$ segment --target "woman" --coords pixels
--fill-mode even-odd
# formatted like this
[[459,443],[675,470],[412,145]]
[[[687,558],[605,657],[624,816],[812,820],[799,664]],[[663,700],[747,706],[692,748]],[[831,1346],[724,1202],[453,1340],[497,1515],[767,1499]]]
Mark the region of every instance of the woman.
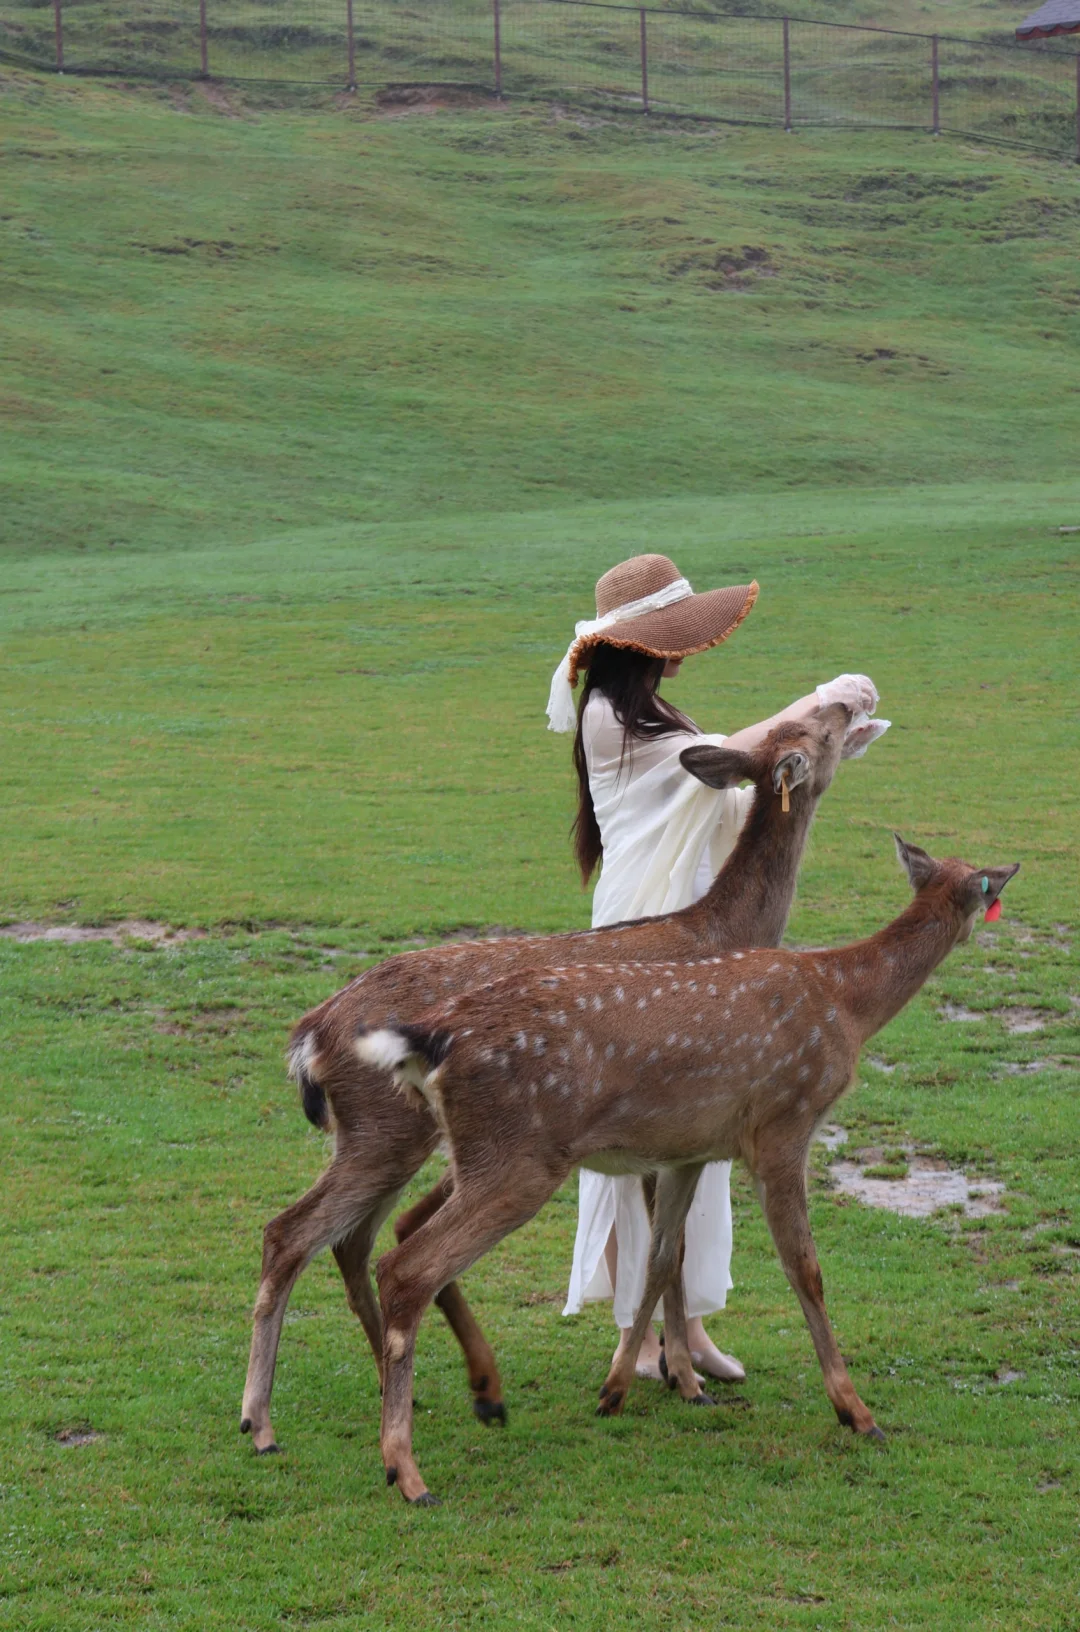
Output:
[[[757,583],[696,594],[667,557],[644,554],[606,572],[596,586],[597,620],[578,624],[571,646],[553,679],[548,708],[551,729],[569,731],[575,726],[572,690],[580,669],[588,669],[576,723],[573,759],[579,783],[579,807],[573,834],[584,884],[601,863],[591,914],[594,926],[676,910],[700,898],[731,851],[753,798],[750,789],[711,791],[682,769],[678,754],[693,741],[750,749],[781,719],[799,719],[825,702],[844,701],[856,712],[872,713],[878,699],[871,680],[846,674],[801,698],[781,713],[727,737],[705,734],[657,693],[660,679],[676,675],[684,658],[724,641],[751,611],[758,593]],[[581,1169],[578,1227],[566,1314],[578,1313],[584,1302],[613,1297],[615,1319],[625,1342],[643,1292],[650,1231],[638,1178],[612,1177]],[[738,1361],[718,1349],[705,1332],[702,1317],[724,1307],[730,1286],[731,1226],[728,1161],[704,1169],[687,1223],[684,1269],[689,1341],[695,1365],[710,1376],[737,1382],[745,1375]],[[638,1375],[659,1377],[660,1345],[651,1328],[638,1361]],[[887,722],[862,723],[866,745]]]

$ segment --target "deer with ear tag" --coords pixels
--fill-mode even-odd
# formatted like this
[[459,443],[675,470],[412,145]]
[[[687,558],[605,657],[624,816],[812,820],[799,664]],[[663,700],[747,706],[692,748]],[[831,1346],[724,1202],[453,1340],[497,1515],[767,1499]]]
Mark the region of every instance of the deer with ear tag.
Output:
[[[621,1348],[601,1391],[600,1415],[620,1412],[634,1376],[638,1348],[657,1301],[678,1269],[680,1235],[701,1169],[709,1160],[741,1158],[752,1174],[783,1266],[802,1306],[839,1421],[863,1434],[882,1437],[869,1410],[855,1391],[826,1315],[821,1275],[807,1215],[805,1169],[813,1132],[853,1080],[861,1046],[905,1006],[954,946],[968,938],[976,918],[993,905],[1018,866],[973,868],[956,859],[939,861],[897,837],[897,852],[916,895],[908,909],[879,933],[849,946],[822,951],[738,950],[696,962],[626,962],[542,971],[495,983],[415,1020],[359,1038],[359,1055],[389,1067],[429,1101],[452,1146],[454,1192],[440,1212],[376,1266],[385,1327],[382,1451],[388,1479],[412,1502],[432,1500],[412,1453],[412,1357],[419,1315],[436,1291],[534,1214],[578,1163],[607,1172],[657,1172],[649,1270],[629,1344]],[[672,1383],[687,1400],[701,1393],[687,1349],[669,1332],[667,1362]]]
[[[312,1256],[330,1244],[345,1281],[348,1297],[382,1366],[382,1327],[367,1267],[375,1237],[401,1191],[439,1144],[440,1128],[425,1104],[415,1110],[403,1101],[383,1064],[356,1056],[357,1027],[388,1025],[485,982],[553,965],[590,964],[617,959],[689,959],[739,946],[779,944],[790,911],[800,862],[815,811],[842,758],[858,757],[882,726],[855,718],[844,704],[832,703],[799,721],[781,723],[749,754],[705,743],[684,750],[684,768],[734,803],[733,788],[746,779],[754,784],[752,806],[730,856],[706,895],[692,906],[667,915],[585,932],[444,945],[396,956],[367,971],[298,1022],[290,1041],[290,1062],[309,1120],[335,1135],[333,1159],[311,1191],[267,1224],[241,1424],[260,1453],[277,1450],[269,1409],[278,1342],[291,1289]],[[465,1351],[475,1414],[487,1424],[505,1417],[496,1359],[456,1284],[439,1288],[437,1300]],[[453,1189],[450,1174],[395,1226],[400,1240],[433,1216]],[[786,783],[791,810],[780,809]]]

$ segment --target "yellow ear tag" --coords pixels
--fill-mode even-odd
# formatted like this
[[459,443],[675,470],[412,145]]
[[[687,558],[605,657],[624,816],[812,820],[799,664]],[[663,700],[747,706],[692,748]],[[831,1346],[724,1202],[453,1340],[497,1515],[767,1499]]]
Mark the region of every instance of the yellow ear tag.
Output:
[[790,809],[789,786],[787,773],[783,773],[781,778],[782,798],[782,813],[788,813]]

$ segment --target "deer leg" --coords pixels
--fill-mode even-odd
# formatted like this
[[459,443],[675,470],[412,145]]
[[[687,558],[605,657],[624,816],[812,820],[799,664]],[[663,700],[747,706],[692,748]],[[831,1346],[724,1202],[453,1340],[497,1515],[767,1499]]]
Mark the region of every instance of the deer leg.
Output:
[[331,1246],[344,1283],[349,1306],[361,1323],[375,1359],[381,1389],[383,1340],[381,1313],[370,1276],[370,1256],[379,1231],[400,1194],[400,1189],[395,1189],[381,1197],[348,1235]]
[[331,1165],[307,1194],[265,1226],[261,1278],[254,1313],[254,1327],[242,1407],[241,1433],[251,1432],[256,1452],[263,1455],[278,1450],[270,1418],[270,1401],[282,1324],[291,1290],[300,1274],[317,1252],[352,1229],[364,1204],[350,1194],[345,1174]]
[[[683,1384],[693,1370],[692,1359],[689,1349],[682,1268],[685,1251],[685,1230],[679,1234],[678,1268],[663,1291],[664,1307],[664,1329],[661,1335],[660,1375],[671,1389]],[[642,1176],[641,1185],[646,1210],[651,1225],[655,1223],[657,1175],[654,1171]],[[682,1395],[696,1403],[715,1403],[705,1394]]]
[[[626,1344],[620,1346],[601,1391],[597,1415],[610,1416],[621,1412],[634,1375],[638,1352],[657,1303],[681,1268],[682,1231],[702,1167],[696,1166],[660,1170],[657,1180],[652,1222],[652,1235],[645,1290]],[[673,1370],[681,1396],[691,1401],[702,1395],[701,1403],[713,1403],[702,1391],[694,1373],[685,1339],[685,1322],[681,1334],[686,1367],[678,1353],[678,1308],[677,1301],[675,1368],[669,1356],[668,1365]]]
[[685,1249],[685,1232],[680,1230],[678,1244],[678,1266],[669,1283],[663,1290],[664,1310],[663,1350],[661,1358],[661,1372],[670,1389],[678,1388],[682,1398],[693,1405],[714,1405],[716,1400],[702,1389],[701,1380],[694,1368],[688,1339],[683,1272],[683,1261]]
[[412,1394],[415,1341],[421,1315],[433,1295],[511,1231],[531,1218],[565,1176],[532,1167],[521,1172],[499,1171],[496,1191],[476,1185],[459,1187],[423,1226],[380,1260],[375,1270],[384,1320],[384,1384],[381,1446],[387,1480],[411,1503],[434,1505],[437,1500],[427,1489],[414,1458],[412,1448],[413,1403]]
[[822,1370],[826,1391],[841,1423],[859,1433],[880,1439],[884,1438],[873,1417],[856,1392],[842,1358],[825,1307],[822,1277],[807,1214],[805,1168],[801,1160],[796,1168],[789,1163],[776,1170],[756,1174],[763,1209],[783,1268],[801,1304]]
[[[487,1426],[506,1423],[506,1412],[502,1397],[501,1381],[494,1354],[457,1283],[450,1282],[436,1296],[434,1300],[448,1322],[464,1353],[473,1399],[473,1414]],[[405,1240],[441,1208],[454,1190],[453,1173],[448,1169],[435,1187],[419,1202],[396,1220],[394,1230],[399,1243]]]

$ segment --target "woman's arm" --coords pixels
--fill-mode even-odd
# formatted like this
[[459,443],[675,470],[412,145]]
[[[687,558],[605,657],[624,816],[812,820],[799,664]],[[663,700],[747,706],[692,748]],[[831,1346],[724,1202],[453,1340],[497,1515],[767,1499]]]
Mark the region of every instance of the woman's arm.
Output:
[[727,737],[724,745],[729,748],[747,751],[756,747],[775,726],[786,720],[798,721],[817,710],[819,701],[816,691],[799,699],[780,712],[748,727],[743,728]]
[[799,721],[819,708],[833,702],[843,702],[855,713],[874,714],[879,699],[876,688],[868,676],[845,674],[816,688],[815,692],[801,698],[777,714],[728,736],[724,746],[746,751],[756,747],[775,726],[786,720]]

